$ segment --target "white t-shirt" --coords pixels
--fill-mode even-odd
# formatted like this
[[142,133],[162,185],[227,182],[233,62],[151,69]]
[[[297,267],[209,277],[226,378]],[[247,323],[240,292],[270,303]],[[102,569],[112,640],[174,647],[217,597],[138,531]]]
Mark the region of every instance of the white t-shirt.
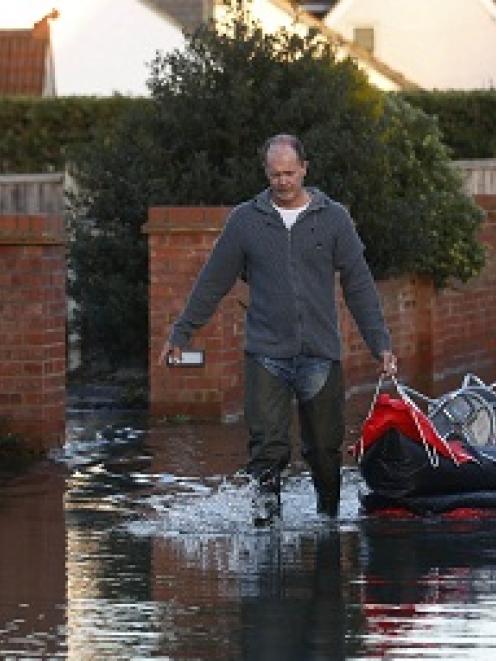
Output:
[[273,203],[272,202],[273,207],[277,210],[281,217],[288,231],[296,221],[298,217],[308,206],[309,202],[304,205],[296,208],[289,209],[280,207]]

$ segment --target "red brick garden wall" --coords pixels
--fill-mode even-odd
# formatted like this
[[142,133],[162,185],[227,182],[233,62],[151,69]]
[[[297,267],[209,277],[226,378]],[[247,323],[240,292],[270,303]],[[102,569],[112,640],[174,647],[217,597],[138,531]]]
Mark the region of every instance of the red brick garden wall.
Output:
[[444,390],[459,382],[460,376],[466,372],[471,371],[492,382],[496,381],[496,195],[475,195],[476,202],[486,211],[486,220],[482,229],[481,238],[486,248],[486,266],[482,273],[467,285],[445,290],[436,297],[433,312],[433,365],[434,383],[437,391]]
[[30,215],[0,215],[0,427],[21,434],[38,450],[46,449],[62,442],[65,431],[65,380],[66,260],[63,222],[61,217],[44,214]]
[[[242,411],[242,378],[243,310],[239,303],[245,294],[239,287],[225,298],[212,321],[195,336],[193,347],[206,349],[206,364],[204,368],[166,369],[155,364],[170,325],[182,307],[191,286],[226,218],[229,209],[202,207],[164,207],[151,209],[145,231],[149,234],[150,257],[150,313],[151,331],[150,354],[150,393],[152,414],[161,415],[183,414],[201,417],[227,418]],[[457,385],[466,372],[471,371],[490,381],[496,379],[496,195],[478,195],[475,200],[488,212],[481,236],[487,247],[487,264],[482,274],[468,284],[454,286],[437,293],[429,279],[407,276],[378,283],[388,324],[392,333],[394,348],[399,358],[401,380],[427,393],[436,394]],[[364,345],[341,300],[344,360],[348,398],[368,400],[377,380],[377,365]]]

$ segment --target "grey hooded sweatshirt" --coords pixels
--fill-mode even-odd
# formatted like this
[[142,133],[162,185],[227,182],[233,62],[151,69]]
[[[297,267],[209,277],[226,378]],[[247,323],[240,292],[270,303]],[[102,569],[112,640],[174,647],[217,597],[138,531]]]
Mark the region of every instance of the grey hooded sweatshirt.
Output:
[[169,339],[173,345],[183,348],[188,345],[193,331],[207,323],[222,298],[232,287],[240,276],[246,280],[250,294],[246,318],[245,351],[277,358],[293,357],[300,354],[338,360],[342,357],[335,297],[335,275],[338,271],[345,300],[369,349],[376,358],[391,345],[376,288],[363,254],[364,247],[345,208],[316,189],[307,189],[312,199],[289,231],[271,202],[269,189],[238,206],[231,213],[193,287],[183,312],[174,324]]

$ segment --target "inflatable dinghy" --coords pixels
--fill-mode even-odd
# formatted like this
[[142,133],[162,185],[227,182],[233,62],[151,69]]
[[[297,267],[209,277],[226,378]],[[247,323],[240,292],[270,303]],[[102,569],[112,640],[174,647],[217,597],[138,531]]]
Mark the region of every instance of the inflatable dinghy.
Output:
[[[461,387],[436,399],[431,399],[393,380],[398,396],[380,393],[382,378],[379,382],[371,409],[363,427],[361,439],[352,447],[352,453],[358,462],[360,471],[368,489],[367,493],[360,495],[364,513],[381,513],[392,516],[403,513],[414,515],[445,514],[461,510],[466,511],[496,514],[496,383],[487,385],[474,375],[468,374],[464,379]],[[424,402],[425,413],[416,402]]]

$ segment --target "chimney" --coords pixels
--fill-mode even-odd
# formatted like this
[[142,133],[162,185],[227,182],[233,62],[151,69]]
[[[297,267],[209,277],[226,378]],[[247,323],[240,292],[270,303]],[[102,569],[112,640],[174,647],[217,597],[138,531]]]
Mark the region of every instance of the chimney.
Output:
[[53,9],[50,13],[46,15],[39,21],[34,24],[33,28],[32,33],[35,38],[49,40],[49,20],[54,20],[58,18],[60,14],[57,9]]

